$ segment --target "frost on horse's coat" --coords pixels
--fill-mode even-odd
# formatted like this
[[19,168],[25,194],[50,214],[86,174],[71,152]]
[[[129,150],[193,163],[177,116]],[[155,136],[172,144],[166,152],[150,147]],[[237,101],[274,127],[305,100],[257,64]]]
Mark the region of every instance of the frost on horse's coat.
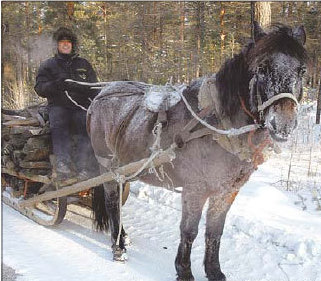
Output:
[[[215,126],[218,119],[225,119],[234,129],[257,122],[262,122],[262,128],[254,131],[250,141],[257,146],[269,135],[276,141],[285,141],[296,126],[297,109],[296,104],[292,99],[284,98],[277,100],[266,109],[261,117],[257,109],[261,98],[262,102],[282,93],[291,93],[294,99],[300,99],[302,91],[302,73],[297,69],[305,67],[306,53],[304,47],[305,35],[303,27],[294,29],[284,26],[277,26],[269,33],[265,34],[259,26],[255,25],[256,42],[246,46],[242,52],[224,64],[215,77],[215,87],[217,91],[213,106],[219,106],[215,111],[215,116],[211,114],[205,118],[208,123]],[[172,164],[164,164],[164,170],[171,180],[165,177],[161,182],[155,175],[144,173],[140,176],[140,180],[159,186],[175,185],[173,187],[183,187],[182,200],[181,238],[175,262],[177,280],[184,281],[194,280],[191,270],[190,256],[193,242],[198,232],[198,225],[205,202],[209,198],[209,206],[206,219],[205,248],[204,264],[206,275],[209,280],[225,280],[225,276],[220,269],[219,256],[220,241],[223,230],[226,215],[238,191],[248,179],[256,167],[252,161],[242,161],[237,155],[225,150],[210,134],[187,142],[181,148],[176,150],[176,157]],[[109,171],[116,164],[121,166],[134,161],[149,157],[154,139],[152,131],[157,121],[157,113],[149,111],[143,104],[143,95],[146,91],[147,84],[136,82],[116,82],[105,88],[94,101],[91,106],[87,122],[93,147],[96,155],[110,160],[105,167],[101,166],[101,172]],[[116,182],[104,183],[104,189],[95,188],[93,207],[98,227],[102,229],[110,227],[113,244],[114,260],[122,260],[123,254],[126,250],[124,240],[125,232],[122,228],[120,243],[115,245],[119,229],[119,194]],[[181,100],[167,111],[168,124],[163,130],[161,136],[161,148],[167,149],[176,136],[193,117]],[[198,111],[198,97],[201,86],[206,79],[200,78],[187,87],[183,93],[195,112]],[[241,105],[242,100],[247,109],[256,120],[251,117]],[[281,57],[287,68],[280,67],[279,62]],[[198,124],[193,130],[201,129],[202,125]],[[245,147],[250,142],[241,142]]]

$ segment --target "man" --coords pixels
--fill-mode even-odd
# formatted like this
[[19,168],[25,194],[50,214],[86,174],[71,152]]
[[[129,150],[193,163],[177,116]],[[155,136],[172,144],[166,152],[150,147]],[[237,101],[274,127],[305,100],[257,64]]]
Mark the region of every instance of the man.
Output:
[[[89,87],[79,85],[65,80],[68,79],[85,82],[97,82],[97,77],[90,63],[86,60],[82,58],[76,53],[77,47],[77,39],[71,30],[61,27],[54,33],[53,38],[57,45],[57,52],[55,56],[44,61],[39,68],[36,80],[35,90],[39,96],[47,98],[48,102],[50,127],[53,147],[53,152],[56,158],[56,169],[59,180],[64,180],[73,176],[76,168],[80,179],[86,179],[88,170],[86,166],[88,156],[92,154],[92,150],[89,138],[86,131],[86,111],[83,109],[88,107],[92,98],[98,93],[89,89]],[[78,157],[72,156],[72,136],[75,135],[77,150]],[[77,164],[77,168],[72,163],[72,159]]]

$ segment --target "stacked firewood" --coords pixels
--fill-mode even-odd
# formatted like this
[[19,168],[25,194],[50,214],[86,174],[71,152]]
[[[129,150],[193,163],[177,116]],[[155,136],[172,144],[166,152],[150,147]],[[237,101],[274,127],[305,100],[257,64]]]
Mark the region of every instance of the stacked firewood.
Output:
[[2,109],[2,120],[1,124],[2,130],[1,134],[2,140],[1,161],[2,169],[8,173],[14,175],[19,173],[21,179],[25,176],[36,181],[38,176],[46,176],[50,177],[52,169],[49,157],[51,153],[51,146],[50,133],[47,109],[46,105],[42,104],[29,107],[22,110],[10,110]]

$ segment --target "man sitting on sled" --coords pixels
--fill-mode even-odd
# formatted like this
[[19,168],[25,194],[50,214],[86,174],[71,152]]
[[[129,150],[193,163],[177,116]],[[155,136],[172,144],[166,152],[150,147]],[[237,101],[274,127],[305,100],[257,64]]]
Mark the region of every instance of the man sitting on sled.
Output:
[[[63,180],[73,177],[77,172],[80,179],[84,179],[88,177],[88,170],[86,166],[88,162],[88,156],[93,154],[90,141],[86,131],[86,109],[89,105],[91,100],[96,96],[97,92],[89,89],[88,87],[66,81],[66,79],[70,79],[83,82],[97,82],[97,77],[91,65],[86,59],[82,58],[76,53],[77,47],[77,38],[70,29],[61,27],[54,33],[53,38],[57,45],[57,52],[54,57],[48,59],[41,64],[36,80],[35,90],[39,96],[47,98],[48,102],[50,126],[53,148],[53,152],[56,158],[56,168],[58,179]],[[75,135],[77,156],[77,168],[72,163],[72,136]]]

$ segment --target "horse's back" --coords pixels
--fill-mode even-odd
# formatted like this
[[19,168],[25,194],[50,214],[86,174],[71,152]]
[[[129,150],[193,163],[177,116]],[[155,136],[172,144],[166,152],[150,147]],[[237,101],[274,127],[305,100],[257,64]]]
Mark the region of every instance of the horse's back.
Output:
[[149,147],[151,140],[150,135],[157,118],[157,114],[149,111],[142,104],[144,93],[149,85],[137,82],[116,82],[109,86],[104,88],[91,105],[88,115],[88,124],[93,147],[96,155],[103,157],[107,157],[111,154],[117,157],[120,162],[126,162],[135,161],[148,155],[145,148]]

